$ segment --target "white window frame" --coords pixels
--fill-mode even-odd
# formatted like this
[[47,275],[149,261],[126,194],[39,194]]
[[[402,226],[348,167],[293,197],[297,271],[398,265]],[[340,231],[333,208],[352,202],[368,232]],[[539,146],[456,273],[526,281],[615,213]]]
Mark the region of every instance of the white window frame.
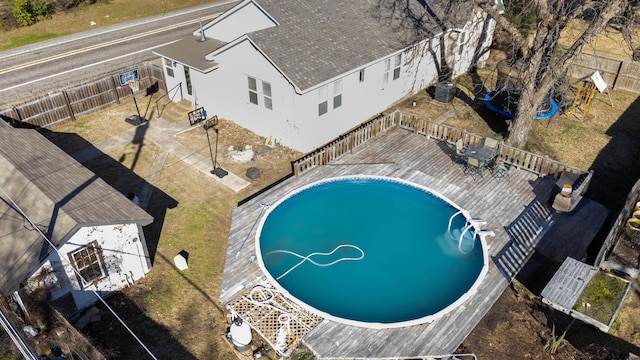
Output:
[[318,116],[322,116],[328,112],[328,89],[326,84],[318,89],[319,98],[318,109]]
[[393,80],[396,80],[400,78],[402,62],[402,54],[400,53],[398,54],[397,54],[393,57],[394,61],[393,74]]
[[[84,288],[90,285],[94,282],[106,277],[106,271],[101,248],[98,246],[97,241],[92,241],[86,245],[70,253],[69,256],[73,265],[80,276],[78,276],[80,285]],[[88,278],[84,275],[87,274],[86,270],[91,270],[89,271],[96,276]],[[100,270],[98,274],[96,270]]]
[[333,109],[335,109],[341,106],[342,104],[342,79],[338,80],[333,83]]
[[466,32],[464,31],[459,31],[458,40],[458,53],[459,57],[463,53],[464,49],[466,34]]
[[[259,106],[261,105],[270,110],[273,110],[273,106],[272,87],[270,83],[249,75],[247,75],[247,85],[249,93],[249,103]],[[260,99],[262,99],[262,103],[260,103]]]
[[[402,54],[400,53],[388,58],[384,60],[384,65],[383,84],[387,84],[390,80],[396,80],[400,77],[402,64]],[[393,61],[393,67],[392,64],[392,59]]]
[[259,81],[255,78],[251,76],[247,76],[247,85],[249,93],[249,102],[256,105],[259,105],[259,98],[257,85]]
[[265,108],[270,109],[268,110],[273,110],[272,91],[271,84],[267,82],[261,80],[262,84],[262,88],[263,100]]

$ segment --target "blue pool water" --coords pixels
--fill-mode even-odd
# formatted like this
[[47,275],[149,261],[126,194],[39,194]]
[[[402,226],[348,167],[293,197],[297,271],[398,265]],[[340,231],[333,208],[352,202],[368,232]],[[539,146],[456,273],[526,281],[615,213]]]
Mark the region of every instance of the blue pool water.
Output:
[[[479,238],[471,239],[475,244],[465,244],[465,251],[460,251],[457,241],[446,235],[449,220],[459,209],[451,203],[418,186],[388,178],[370,177],[347,177],[317,183],[293,194],[272,205],[261,221],[257,236],[256,246],[262,266],[271,280],[304,306],[323,316],[358,325],[377,324],[372,327],[394,327],[430,321],[437,315],[452,309],[459,300],[475,286],[486,270],[486,251]],[[456,216],[452,228],[465,227],[465,217]]]

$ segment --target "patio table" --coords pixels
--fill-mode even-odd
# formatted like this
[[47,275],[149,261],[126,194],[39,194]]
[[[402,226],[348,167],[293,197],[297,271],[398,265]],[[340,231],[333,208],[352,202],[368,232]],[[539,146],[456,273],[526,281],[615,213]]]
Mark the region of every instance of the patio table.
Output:
[[493,160],[496,155],[496,149],[487,147],[482,144],[475,144],[469,146],[464,154],[468,157],[472,157],[478,159],[482,166],[486,166],[488,164]]

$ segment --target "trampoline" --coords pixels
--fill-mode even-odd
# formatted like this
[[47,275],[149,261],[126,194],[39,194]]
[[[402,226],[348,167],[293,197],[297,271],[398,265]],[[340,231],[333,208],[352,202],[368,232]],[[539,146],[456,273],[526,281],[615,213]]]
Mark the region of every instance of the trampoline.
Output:
[[[487,108],[501,115],[511,119],[515,116],[520,95],[520,89],[508,88],[507,89],[495,90],[491,91],[484,96],[484,103]],[[542,104],[541,108],[538,109],[535,119],[549,119],[555,115],[559,110],[558,104],[553,99],[549,98],[548,101]]]

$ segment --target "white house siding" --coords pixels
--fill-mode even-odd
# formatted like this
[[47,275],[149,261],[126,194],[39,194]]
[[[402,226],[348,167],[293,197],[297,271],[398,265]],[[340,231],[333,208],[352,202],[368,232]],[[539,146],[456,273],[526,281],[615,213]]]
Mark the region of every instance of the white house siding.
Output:
[[[191,69],[192,82],[197,95],[197,104],[204,107],[209,115],[214,115],[231,120],[265,138],[270,136],[274,139],[288,144],[298,135],[297,126],[293,116],[293,98],[294,90],[292,86],[253,46],[249,41],[244,40],[215,57],[215,62],[220,63],[219,68],[207,74]],[[258,105],[252,104],[249,99],[248,75],[258,80]],[[262,86],[263,81],[271,84],[272,110],[265,108]]]
[[[205,36],[211,38],[217,39],[226,42],[230,42],[245,34],[271,27],[276,25],[274,21],[270,18],[259,8],[253,2],[246,2],[243,6],[239,6],[227,12],[204,26]],[[199,35],[200,31],[196,30],[193,35]]]
[[[167,89],[172,91],[168,94],[170,95],[172,100],[177,101],[181,101],[188,98],[189,100],[193,101],[192,97],[187,97],[186,87],[185,84],[184,65],[177,63],[173,67],[173,60],[169,59],[172,63],[172,66],[168,66],[166,58],[163,61],[164,72]],[[178,89],[173,89],[182,82],[182,98],[179,93],[181,91]],[[173,76],[169,76],[167,69],[173,69]],[[177,90],[178,94],[175,94]]]
[[[269,137],[286,146],[305,152],[311,151],[386,109],[392,104],[427,87],[435,84],[438,80],[438,73],[433,56],[439,57],[439,46],[445,46],[451,51],[447,56],[447,63],[452,69],[454,78],[466,72],[473,63],[484,19],[480,10],[472,20],[452,36],[451,32],[445,34],[445,45],[440,44],[441,37],[437,36],[430,41],[425,41],[402,52],[401,75],[399,79],[393,80],[394,53],[309,89],[298,90],[246,39],[211,57],[220,67],[207,74],[190,69],[193,92],[190,97],[186,90],[183,66],[179,64],[174,70],[174,77],[166,79],[169,89],[182,81],[184,98],[190,100],[199,106],[204,106],[208,114],[228,119],[264,137]],[[238,33],[217,34],[235,29],[241,32],[240,25],[223,31],[225,20],[231,24],[241,19],[243,23],[260,22],[261,17],[270,21],[263,13],[256,14],[257,8],[251,3],[237,11],[246,11],[252,22],[241,16],[229,16],[205,31],[208,36],[226,39],[232,39]],[[265,109],[261,94],[259,105],[250,104],[247,75],[258,79],[258,90],[263,80],[271,84],[273,110]],[[337,80],[342,80],[342,105],[334,110],[332,105],[333,85]],[[328,112],[322,115],[318,114],[319,92],[325,85],[327,90]],[[491,43],[491,35],[496,22],[489,20],[483,47]],[[388,83],[383,82],[386,59],[392,59]],[[364,82],[359,82],[360,69],[365,69]],[[433,51],[424,51],[430,45]],[[458,52],[462,43],[462,53]]]
[[[130,285],[135,281],[143,277],[150,269],[150,260],[145,246],[140,236],[141,229],[135,224],[85,227],[80,229],[66,242],[58,250],[63,257],[62,262],[57,252],[52,252],[41,267],[50,274],[43,279],[51,294],[51,301],[70,292],[78,309],[86,308],[96,302],[96,296],[89,290],[104,291],[116,291]],[[104,268],[106,276],[94,282],[89,286],[83,289],[76,274],[71,267],[71,254],[95,240],[101,250]],[[38,271],[31,279],[37,278],[42,273]],[[39,285],[30,281],[32,286]]]
[[493,31],[495,25],[495,21],[489,18],[481,11],[477,10],[473,18],[465,25],[464,29],[460,29],[464,32],[464,40],[458,42],[458,46],[462,43],[463,49],[461,54],[455,48],[454,76],[455,77],[460,76],[467,72],[474,62],[482,62],[488,58],[489,53],[487,52],[478,59],[475,59],[476,55],[475,53],[479,47],[478,43],[483,35],[482,31],[485,19],[488,19],[485,30],[484,39],[479,48],[488,49],[491,44]]

